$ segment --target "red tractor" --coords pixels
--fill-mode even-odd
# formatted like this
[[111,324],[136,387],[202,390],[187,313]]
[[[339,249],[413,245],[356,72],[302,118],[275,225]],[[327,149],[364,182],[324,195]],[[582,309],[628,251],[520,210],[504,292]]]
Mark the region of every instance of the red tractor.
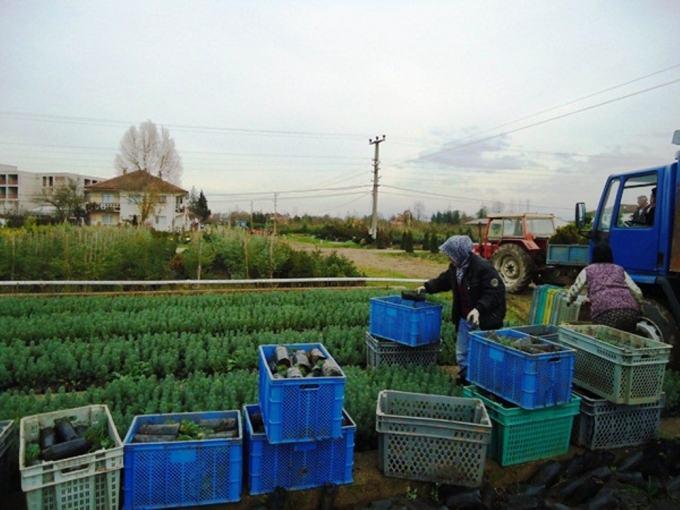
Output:
[[480,236],[481,242],[474,245],[474,252],[484,258],[490,260],[503,279],[507,291],[513,293],[520,292],[533,281],[537,281],[546,268],[546,256],[548,248],[548,240],[555,232],[554,215],[524,213],[522,214],[501,214],[489,215],[486,224],[480,224]]

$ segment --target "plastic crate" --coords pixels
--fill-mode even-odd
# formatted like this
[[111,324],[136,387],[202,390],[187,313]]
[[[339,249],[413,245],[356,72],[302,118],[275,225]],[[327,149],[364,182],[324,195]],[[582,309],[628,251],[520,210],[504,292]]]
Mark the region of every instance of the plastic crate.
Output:
[[[319,377],[295,379],[274,379],[267,360],[274,356],[276,345],[261,345],[259,349],[259,397],[268,441],[275,444],[307,441],[331,438],[338,438],[342,436],[342,417],[346,379],[345,375],[334,377]],[[328,359],[334,360],[323,345],[318,343],[307,344],[285,344],[291,350],[303,349],[307,351],[314,348],[320,349]]]
[[526,326],[518,326],[507,328],[524,334],[537,337],[555,343],[554,341],[558,338],[559,328],[553,325],[530,325]]
[[[241,496],[243,469],[243,431],[240,413],[236,411],[215,411],[207,412],[178,413],[135,416],[124,440],[124,463],[123,508],[127,510],[136,509],[153,509],[228,503],[239,501]],[[150,443],[133,443],[134,437],[141,426],[147,424],[158,424],[186,420],[212,419],[237,419],[238,437],[232,438]]]
[[666,395],[662,393],[662,398],[654,403],[638,405],[623,405],[615,404],[582,390],[575,391],[581,398],[581,413],[575,423],[573,437],[576,444],[592,450],[618,448],[642,445],[656,438]]
[[579,414],[580,398],[574,394],[569,403],[538,410],[524,410],[516,406],[495,401],[492,396],[475,387],[470,386],[463,389],[463,396],[471,398],[479,398],[484,403],[493,425],[492,439],[488,451],[488,456],[497,461],[502,467],[561,455],[568,452],[575,415]]
[[425,301],[416,301],[403,299],[399,296],[388,296],[371,298],[370,305],[369,331],[371,335],[413,347],[440,342],[441,333],[442,305]]
[[376,412],[376,429],[379,434],[379,466],[386,476],[472,487],[478,487],[482,481],[488,444],[491,438],[492,425],[483,403],[478,399],[474,399],[383,390],[379,393]]
[[[58,411],[22,418],[20,422],[20,444],[19,461],[22,489],[26,496],[26,505],[28,510],[109,510],[119,508],[120,473],[123,466],[123,447],[107,405],[91,405],[85,407]],[[45,461],[30,467],[25,464],[26,446],[28,442],[38,441],[40,429],[54,425],[55,419],[75,417],[75,424],[89,426],[105,416],[108,423],[109,436],[116,445],[112,448],[57,461]]]
[[[560,329],[556,342],[576,350],[576,357],[574,379],[575,384],[613,403],[633,405],[658,402],[661,395],[666,366],[669,361],[671,346],[663,343],[601,325],[566,325]],[[620,344],[615,345],[596,339],[595,335],[608,337]]]
[[[563,351],[537,354],[531,354],[499,344],[487,337],[492,332],[474,331],[469,334],[468,381],[500,397],[525,409],[538,409],[567,403],[571,401],[571,392],[574,363],[574,351],[565,347]],[[519,339],[527,337],[526,334],[510,329],[502,329],[496,333]]]
[[8,421],[0,421],[0,494],[7,494],[10,490],[10,482],[13,477],[12,468],[16,469],[14,462],[16,459],[16,451],[14,437],[14,421],[6,420]]
[[407,367],[418,366],[429,366],[436,365],[439,352],[441,351],[440,343],[427,345],[419,347],[408,347],[398,343],[374,337],[368,332],[366,335],[366,363],[367,367],[374,368],[382,366],[386,366],[390,367],[395,366]]
[[307,489],[330,484],[338,485],[351,483],[353,479],[355,424],[345,410],[343,414],[342,437],[311,442],[288,444],[271,444],[264,433],[254,433],[251,416],[260,413],[260,405],[244,405],[244,416],[248,456],[248,478],[249,494],[254,495],[270,493],[279,487],[289,490]]

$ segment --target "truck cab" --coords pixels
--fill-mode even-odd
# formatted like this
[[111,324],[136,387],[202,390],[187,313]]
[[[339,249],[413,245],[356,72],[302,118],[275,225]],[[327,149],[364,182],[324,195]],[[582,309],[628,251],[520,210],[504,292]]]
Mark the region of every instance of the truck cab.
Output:
[[[678,161],[669,165],[608,176],[593,221],[590,242],[591,250],[599,242],[605,241],[610,244],[616,263],[622,266],[642,289],[646,299],[642,312],[645,320],[637,327],[643,333],[674,345],[679,341],[680,313],[680,185],[678,178]],[[585,222],[585,204],[579,203],[576,208],[576,223],[581,228]],[[680,348],[675,348],[674,353],[675,366],[680,366]],[[680,143],[680,134],[676,134],[674,141]]]

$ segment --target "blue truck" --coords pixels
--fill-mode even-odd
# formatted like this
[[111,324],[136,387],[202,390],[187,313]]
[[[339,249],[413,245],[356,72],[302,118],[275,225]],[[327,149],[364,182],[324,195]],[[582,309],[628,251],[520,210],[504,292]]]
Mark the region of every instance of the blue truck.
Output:
[[[669,165],[612,175],[607,178],[597,209],[594,215],[590,235],[590,249],[599,242],[608,241],[613,250],[615,261],[623,267],[643,290],[645,301],[642,308],[643,321],[637,325],[641,334],[675,345],[672,366],[680,368],[680,261],[680,181],[678,177],[679,151],[674,162]],[[586,226],[586,205],[580,201],[576,206],[575,219],[577,226],[582,229]],[[680,129],[674,133],[673,143],[680,146]],[[559,259],[560,253],[552,253],[553,258]],[[561,255],[570,258],[568,250]]]

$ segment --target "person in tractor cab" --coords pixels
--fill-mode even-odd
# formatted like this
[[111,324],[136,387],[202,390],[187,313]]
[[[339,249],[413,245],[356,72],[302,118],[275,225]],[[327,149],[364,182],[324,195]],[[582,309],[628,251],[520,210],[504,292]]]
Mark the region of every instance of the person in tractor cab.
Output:
[[[495,268],[486,260],[473,253],[473,243],[468,235],[455,235],[446,240],[438,249],[450,259],[450,267],[437,277],[426,282],[419,288],[419,292],[435,293],[453,290],[453,302],[452,317],[454,326],[458,332],[461,319],[464,319],[483,330],[502,329],[506,310],[506,299],[504,283]],[[467,365],[467,335],[460,335],[456,344],[456,356],[459,369],[459,379],[465,380]]]
[[591,304],[591,319],[594,324],[604,325],[628,332],[635,332],[637,324],[641,318],[640,306],[643,296],[640,289],[621,266],[615,264],[612,251],[608,243],[599,243],[593,250],[592,263],[582,270],[577,277],[574,283],[568,291],[567,301],[570,305],[585,287]]

